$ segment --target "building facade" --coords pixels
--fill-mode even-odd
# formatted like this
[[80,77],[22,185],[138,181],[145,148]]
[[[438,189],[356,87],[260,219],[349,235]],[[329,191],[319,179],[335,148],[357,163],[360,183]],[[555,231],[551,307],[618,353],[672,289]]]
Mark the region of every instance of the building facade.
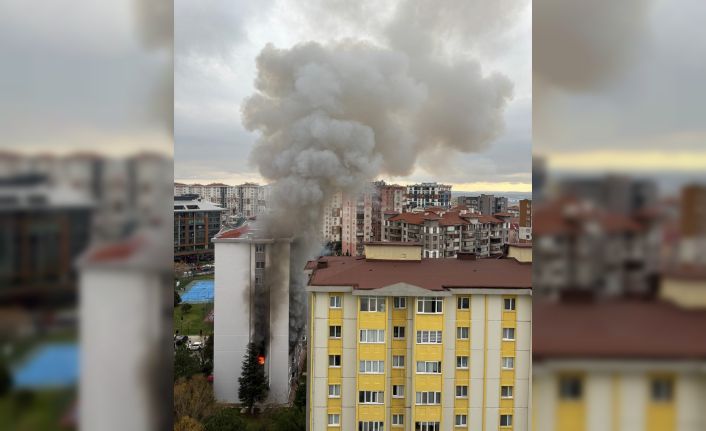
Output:
[[198,262],[203,261],[209,261],[213,259],[214,247],[210,240],[221,230],[223,216],[226,209],[206,201],[200,200],[194,195],[174,196],[174,261]]
[[289,273],[290,241],[285,239],[277,240],[264,238],[246,225],[239,228],[222,232],[212,240],[215,245],[214,310],[214,376],[214,394],[217,402],[238,403],[238,380],[249,342],[253,342],[264,360],[265,373],[268,379],[269,391],[266,403],[282,405],[289,402],[292,385],[297,373],[295,353],[302,351],[291,345],[289,333],[290,309]]
[[532,242],[532,200],[525,199],[519,201],[519,236],[518,238],[520,242]]
[[406,201],[405,210],[410,211],[416,208],[439,207],[448,209],[451,205],[451,185],[440,184],[435,182],[430,183],[425,183],[415,184],[407,186]]
[[420,246],[405,244],[366,244],[365,259],[350,257],[326,257],[310,263],[310,268],[309,377],[308,425],[310,430],[468,430],[529,429],[531,334],[531,265],[512,259],[475,260],[467,259],[422,259]]
[[424,258],[437,258],[454,257],[459,253],[473,253],[479,257],[496,256],[502,254],[504,244],[508,243],[510,223],[495,217],[470,213],[462,209],[452,209],[448,211],[432,210],[421,212],[410,212],[398,214],[390,214],[385,216],[383,241],[396,242],[417,242],[422,244]]

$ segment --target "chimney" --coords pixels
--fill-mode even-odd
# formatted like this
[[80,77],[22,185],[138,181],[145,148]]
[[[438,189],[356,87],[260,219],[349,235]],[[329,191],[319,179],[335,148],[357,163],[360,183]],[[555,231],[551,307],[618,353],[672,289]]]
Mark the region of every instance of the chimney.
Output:
[[457,259],[462,260],[476,260],[476,254],[472,252],[458,252],[457,255]]

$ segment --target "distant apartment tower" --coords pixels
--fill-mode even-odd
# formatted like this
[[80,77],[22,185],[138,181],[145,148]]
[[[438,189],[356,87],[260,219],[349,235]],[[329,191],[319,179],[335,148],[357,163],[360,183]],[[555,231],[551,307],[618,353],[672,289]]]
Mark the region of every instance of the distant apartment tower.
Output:
[[519,217],[519,241],[524,243],[532,241],[532,200],[524,199],[519,201],[520,212]]
[[561,194],[592,203],[614,213],[627,214],[649,207],[656,203],[657,197],[657,186],[652,180],[641,180],[615,175],[609,175],[604,177],[592,178],[564,179],[559,185]]
[[508,211],[508,199],[507,197],[497,196],[499,197],[495,197],[494,204],[494,210],[493,214],[502,213],[507,213]]
[[238,379],[241,374],[242,364],[249,343],[253,342],[258,350],[258,355],[262,356],[269,385],[267,404],[286,404],[289,400],[292,377],[295,373],[293,355],[299,350],[290,348],[289,325],[290,241],[285,239],[277,240],[263,237],[246,225],[239,228],[221,232],[213,238],[215,249],[214,346],[214,394],[217,402],[238,403]]
[[214,204],[200,199],[195,195],[174,196],[174,261],[196,262],[213,260],[214,247],[210,240],[221,230],[222,219],[225,209]]
[[706,185],[691,184],[684,187],[681,192],[680,213],[680,228],[679,261],[683,264],[695,264],[706,265]]
[[471,211],[480,213],[480,207],[479,196],[462,196],[457,196],[457,205],[464,206]]
[[307,428],[313,431],[332,429],[351,430],[489,430],[508,429],[524,431],[530,427],[531,349],[531,264],[512,259],[423,259],[420,245],[383,243],[365,245],[365,259],[345,256],[319,258],[308,265],[310,310],[308,369],[309,411]]
[[363,243],[371,241],[380,241],[382,236],[382,224],[383,216],[380,203],[380,196],[376,188],[371,188],[356,196],[343,195],[341,223],[341,249],[343,255],[358,256],[363,254]]
[[407,186],[406,206],[405,210],[412,210],[416,208],[439,207],[448,209],[451,205],[451,185],[446,185],[433,182],[429,183],[414,184]]
[[395,212],[399,213],[403,212],[405,204],[406,187],[394,184],[387,184],[383,181],[374,182],[374,185],[378,192],[380,197],[380,208],[383,213],[388,212]]
[[340,192],[336,192],[326,203],[323,210],[322,233],[323,240],[327,243],[337,243],[336,247],[340,247],[340,243],[342,239],[342,216],[343,194]]

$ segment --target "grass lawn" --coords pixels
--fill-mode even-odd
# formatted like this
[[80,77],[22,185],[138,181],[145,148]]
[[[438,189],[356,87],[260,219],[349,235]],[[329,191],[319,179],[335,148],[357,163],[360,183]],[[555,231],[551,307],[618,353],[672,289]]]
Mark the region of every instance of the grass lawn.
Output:
[[0,429],[5,429],[17,431],[29,431],[42,430],[53,431],[66,430],[61,427],[60,421],[74,402],[76,395],[74,390],[48,390],[22,393],[12,392],[0,398]]
[[199,335],[199,330],[203,331],[204,336],[213,332],[213,322],[204,322],[204,319],[213,308],[213,303],[200,303],[198,304],[191,304],[191,309],[186,313],[183,312],[184,303],[174,308],[173,321],[175,334],[178,329],[180,335]]

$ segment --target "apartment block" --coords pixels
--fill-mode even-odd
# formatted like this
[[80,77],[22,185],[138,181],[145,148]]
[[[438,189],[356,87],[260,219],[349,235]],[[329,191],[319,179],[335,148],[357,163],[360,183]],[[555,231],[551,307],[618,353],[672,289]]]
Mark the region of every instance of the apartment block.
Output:
[[210,240],[221,230],[223,214],[227,210],[210,202],[201,200],[196,195],[174,196],[174,261],[196,262],[213,260],[214,247]]
[[365,244],[365,257],[332,256],[320,258],[306,265],[310,275],[308,288],[310,313],[309,334],[308,418],[310,430],[472,430],[529,430],[531,370],[531,264],[512,259],[473,259],[467,256],[457,259],[424,259],[421,245],[402,243]]
[[532,242],[532,201],[528,199],[524,199],[519,201],[519,238],[518,238],[520,242]]
[[[537,300],[534,309],[533,346],[533,408],[532,429],[544,431],[597,431],[610,430],[633,431],[698,431],[706,429],[706,350],[706,308],[686,308],[664,301],[623,299],[566,302]],[[702,287],[706,278],[701,276]]]
[[261,185],[254,183],[246,183],[239,185],[227,185],[222,183],[198,184],[187,184],[174,182],[174,196],[195,194],[201,199],[227,209],[231,215],[247,218],[255,217],[267,211],[267,204],[271,190],[269,185]]
[[446,185],[434,182],[428,183],[415,184],[407,186],[406,203],[405,210],[410,211],[417,208],[438,207],[448,209],[451,205],[451,185]]
[[423,212],[410,212],[398,214],[389,214],[385,216],[383,240],[394,242],[417,242],[422,245],[424,258],[439,258],[454,257],[461,253],[473,253],[479,257],[496,256],[502,254],[504,244],[508,243],[510,223],[495,217],[476,214],[461,208],[454,208],[447,211],[434,209]]

